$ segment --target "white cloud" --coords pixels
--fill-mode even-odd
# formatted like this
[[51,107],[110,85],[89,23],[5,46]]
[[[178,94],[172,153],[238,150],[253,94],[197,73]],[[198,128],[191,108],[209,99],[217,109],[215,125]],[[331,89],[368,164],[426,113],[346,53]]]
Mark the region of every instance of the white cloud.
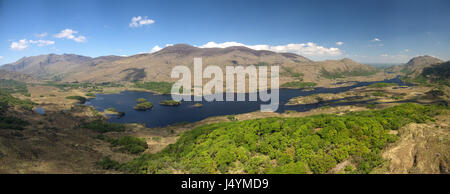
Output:
[[41,38],[42,38],[48,35],[45,31],[44,33],[38,34],[36,34],[36,37]]
[[50,40],[35,40],[37,41],[33,40],[29,40],[29,43],[34,44],[38,44],[36,45],[40,47],[45,46],[47,46],[55,44],[55,42]]
[[336,45],[341,46],[345,43],[343,42],[340,41],[336,42]]
[[4,58],[3,56],[0,56],[0,60]]
[[28,48],[30,45],[35,44],[40,47],[45,46],[47,46],[55,44],[55,42],[50,40],[32,40],[22,39],[16,42],[12,42],[10,46],[11,49],[13,50],[20,51]]
[[29,41],[25,39],[22,39],[17,42],[12,42],[10,46],[11,49],[13,50],[20,51],[28,48],[29,46]]
[[76,42],[87,42],[87,41],[86,37],[81,35],[77,36],[73,35],[78,33],[79,32],[71,29],[64,29],[59,33],[54,35],[54,37],[63,39],[67,39],[74,40]]
[[140,27],[145,25],[149,25],[155,23],[155,21],[151,19],[148,19],[147,16],[141,17],[143,16],[137,16],[132,18],[130,23],[129,24],[130,27]]
[[382,41],[378,38],[374,38],[374,39],[370,41],[374,42],[378,42]]
[[154,46],[150,52],[151,53],[156,52],[162,49],[162,48],[157,45],[155,46]]
[[227,42],[221,43],[209,42],[199,48],[212,48],[216,47],[219,48],[223,48],[233,46],[244,46],[256,50],[267,50],[277,52],[284,52],[295,53],[301,55],[317,57],[326,56],[338,56],[342,55],[342,51],[338,48],[327,48],[322,46],[316,45],[318,44],[312,42],[296,44],[276,45],[275,46],[269,45],[246,45],[242,43],[234,42]]

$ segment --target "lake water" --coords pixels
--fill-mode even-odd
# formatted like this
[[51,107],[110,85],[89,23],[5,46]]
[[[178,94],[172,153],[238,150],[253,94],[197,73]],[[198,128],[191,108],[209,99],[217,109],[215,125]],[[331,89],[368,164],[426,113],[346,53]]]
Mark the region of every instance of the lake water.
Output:
[[35,107],[35,112],[42,115],[45,114],[45,110],[41,107],[37,107],[36,109]]
[[[97,94],[95,99],[88,100],[85,104],[92,106],[98,110],[103,111],[108,108],[112,107],[126,114],[119,118],[113,116],[109,118],[109,122],[122,123],[143,123],[148,127],[161,127],[176,123],[187,122],[192,122],[199,121],[212,116],[216,116],[238,114],[259,111],[261,104],[268,104],[268,102],[255,101],[233,102],[224,101],[220,102],[205,102],[185,101],[179,106],[165,106],[159,105],[160,101],[171,99],[171,95],[160,95],[147,92],[125,91],[118,94]],[[307,91],[292,89],[280,89],[279,98],[279,107],[277,111],[281,113],[287,110],[294,110],[299,112],[306,111],[326,105],[332,106],[347,105],[353,104],[351,102],[330,104],[331,101],[308,105],[288,106],[285,105],[291,98],[299,96],[305,96],[322,93],[337,93],[344,92],[357,87],[366,86],[371,84],[380,82],[391,83],[396,83],[400,85],[406,85],[398,78],[375,82],[359,82],[354,85],[350,86],[335,88],[316,88],[312,91]],[[151,110],[143,111],[138,111],[133,109],[138,98],[145,98],[154,105]],[[202,103],[203,107],[193,107],[197,103]]]

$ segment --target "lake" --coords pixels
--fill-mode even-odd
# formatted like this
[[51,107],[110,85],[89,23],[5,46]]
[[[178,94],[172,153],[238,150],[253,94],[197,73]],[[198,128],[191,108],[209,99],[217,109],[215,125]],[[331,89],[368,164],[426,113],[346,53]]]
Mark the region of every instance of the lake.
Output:
[[[225,101],[217,102],[219,101],[207,102],[185,101],[179,106],[165,106],[159,105],[159,102],[172,99],[170,95],[164,95],[154,94],[150,92],[124,91],[118,94],[96,94],[96,98],[88,100],[85,104],[91,106],[100,111],[103,111],[108,108],[112,107],[126,114],[119,118],[112,116],[108,119],[109,122],[120,123],[142,123],[149,127],[162,127],[176,123],[187,122],[192,122],[199,121],[212,116],[216,116],[246,113],[260,111],[260,104],[268,104],[268,102],[255,101],[231,102]],[[337,93],[344,92],[357,87],[366,86],[375,83],[383,82],[388,83],[396,83],[400,85],[405,85],[398,77],[397,78],[388,80],[373,82],[358,82],[354,85],[350,86],[334,88],[316,88],[311,91],[306,91],[299,89],[280,89],[279,94],[279,107],[277,111],[281,113],[287,110],[294,110],[299,112],[306,111],[327,105],[333,106],[356,104],[351,102],[329,104],[333,101],[322,102],[317,104],[290,106],[285,105],[291,98],[299,96],[305,96],[322,93]],[[138,98],[144,98],[153,103],[153,109],[145,111],[138,111],[133,109]],[[203,107],[194,107],[195,103],[201,103]]]

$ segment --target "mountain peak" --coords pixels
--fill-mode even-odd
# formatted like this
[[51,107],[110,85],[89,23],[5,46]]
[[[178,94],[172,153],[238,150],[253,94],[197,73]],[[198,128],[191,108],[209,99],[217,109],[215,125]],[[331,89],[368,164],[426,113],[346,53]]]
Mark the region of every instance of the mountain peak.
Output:
[[432,56],[426,55],[422,56],[418,56],[411,59],[407,64],[411,64],[412,65],[416,63],[425,63],[429,64],[434,63],[439,63],[443,62],[442,60]]
[[406,67],[410,69],[413,69],[422,68],[425,66],[435,64],[444,62],[442,60],[431,56],[425,55],[423,56],[419,56],[412,58],[407,64],[406,62]]

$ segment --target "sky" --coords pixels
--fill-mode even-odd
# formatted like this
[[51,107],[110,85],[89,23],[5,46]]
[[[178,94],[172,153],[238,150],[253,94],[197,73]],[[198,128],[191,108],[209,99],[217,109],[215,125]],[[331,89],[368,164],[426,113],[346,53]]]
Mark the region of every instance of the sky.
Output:
[[362,63],[404,63],[414,56],[429,55],[446,60],[450,60],[450,1],[446,0],[291,0],[166,0],[162,1],[106,0],[0,0],[0,64],[11,63],[25,56],[54,53],[58,54],[69,53],[95,57],[107,55],[129,56],[141,53],[150,53],[173,44],[184,43],[200,47],[246,46],[254,49],[296,53],[315,60],[350,58]]

